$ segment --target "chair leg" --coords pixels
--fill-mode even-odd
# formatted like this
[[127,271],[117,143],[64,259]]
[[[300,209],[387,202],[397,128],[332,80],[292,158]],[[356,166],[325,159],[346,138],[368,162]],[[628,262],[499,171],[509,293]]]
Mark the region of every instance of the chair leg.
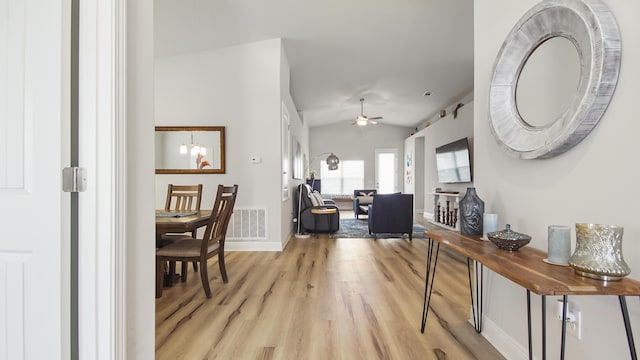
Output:
[[188,269],[188,262],[186,261],[182,261],[181,264],[181,282],[185,282],[187,281]]
[[169,263],[168,276],[168,280],[166,286],[169,287],[173,286],[174,282],[175,272],[176,274],[176,261],[174,260],[170,260]]
[[218,261],[221,274],[223,281],[223,283],[228,283],[228,279],[226,269],[224,258],[224,251],[220,251],[218,254]]
[[[196,261],[192,262],[194,271],[195,272],[199,271],[198,270],[198,264]],[[192,238],[197,239],[197,230],[192,232]]]
[[156,298],[160,298],[162,295],[164,283],[164,261],[158,258],[156,258]]
[[207,298],[211,298],[212,295],[211,292],[208,276],[208,270],[206,264],[206,260],[205,258],[205,263],[201,263],[201,269],[200,273],[201,279],[205,294]]

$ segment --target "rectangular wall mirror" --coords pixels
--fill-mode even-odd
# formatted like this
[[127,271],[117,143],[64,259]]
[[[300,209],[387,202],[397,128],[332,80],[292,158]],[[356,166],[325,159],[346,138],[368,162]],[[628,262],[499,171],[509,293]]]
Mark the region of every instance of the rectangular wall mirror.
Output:
[[210,126],[188,127],[177,127],[155,127],[155,160],[156,174],[205,174],[209,173],[218,174],[225,174],[225,127]]

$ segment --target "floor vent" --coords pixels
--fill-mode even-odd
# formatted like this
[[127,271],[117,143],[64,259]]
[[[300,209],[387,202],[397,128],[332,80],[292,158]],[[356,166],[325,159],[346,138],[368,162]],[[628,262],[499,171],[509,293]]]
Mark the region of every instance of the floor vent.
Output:
[[252,240],[267,239],[267,229],[266,208],[234,208],[234,210],[227,231],[227,240]]

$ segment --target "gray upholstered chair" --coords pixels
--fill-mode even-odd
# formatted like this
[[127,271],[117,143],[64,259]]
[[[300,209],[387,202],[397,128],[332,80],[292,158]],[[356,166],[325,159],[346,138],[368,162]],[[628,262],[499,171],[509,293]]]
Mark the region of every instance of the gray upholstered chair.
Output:
[[366,189],[364,190],[354,190],[353,199],[353,209],[355,218],[358,219],[360,215],[368,215],[368,205],[372,203],[373,197],[377,192],[377,189]]
[[373,234],[375,238],[377,233],[404,234],[408,234],[410,240],[412,240],[413,224],[413,194],[377,194],[373,196],[373,202],[369,205],[368,214],[368,222],[369,234]]

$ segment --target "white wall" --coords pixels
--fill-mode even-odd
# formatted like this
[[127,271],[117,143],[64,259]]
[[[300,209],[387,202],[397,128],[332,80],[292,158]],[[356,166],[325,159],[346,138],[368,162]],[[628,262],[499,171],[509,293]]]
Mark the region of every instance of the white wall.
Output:
[[[510,1],[496,0],[480,0],[475,2],[475,111],[474,136],[475,160],[474,181],[479,195],[485,202],[485,209],[499,214],[500,226],[510,222],[514,230],[532,235],[533,239],[529,245],[547,251],[547,226],[553,224],[573,225],[578,222],[588,222],[620,225],[624,227],[623,253],[632,270],[630,277],[640,279],[640,228],[638,204],[640,197],[637,139],[640,128],[637,100],[640,89],[640,44],[636,35],[640,33],[640,22],[636,19],[640,9],[640,3],[623,0],[605,0],[619,23],[622,40],[622,65],[618,85],[610,105],[600,122],[588,137],[566,153],[548,160],[517,160],[506,155],[497,145],[489,129],[488,110],[488,89],[495,57],[506,35],[518,20],[537,0]],[[569,298],[582,312],[582,341],[571,336],[567,338],[567,359],[629,359],[629,354],[618,299],[611,296],[575,296]],[[488,293],[485,298],[486,313],[489,319],[485,334],[508,358],[524,358],[522,351],[527,348],[525,290],[492,273],[488,281]],[[548,297],[548,350],[556,359],[559,346],[559,323],[553,318],[556,298]],[[533,295],[534,349],[536,356],[540,359],[540,298]],[[631,321],[635,328],[635,342],[640,344],[640,305],[636,297],[628,299]],[[521,349],[508,345],[509,340],[515,340]],[[502,333],[503,337],[497,336],[493,330]],[[575,230],[572,243],[575,249]]]
[[[281,250],[290,229],[283,229],[282,213],[283,205],[280,191],[281,183],[280,170],[281,159],[279,142],[280,136],[281,101],[281,39],[274,39],[227,48],[173,57],[156,59],[155,125],[226,126],[226,174],[180,175],[156,175],[156,208],[164,207],[167,183],[200,183],[204,185],[203,208],[211,208],[218,184],[239,184],[239,192],[235,208],[267,208],[267,223],[268,239],[264,241],[227,241],[227,250]],[[260,157],[263,161],[259,164],[251,164],[250,157]]]
[[[282,101],[289,115],[290,130],[289,141],[289,150],[294,149],[291,140],[292,134],[300,142],[302,151],[309,158],[309,129],[307,124],[302,122],[295,105],[290,94],[290,79],[289,66],[287,58],[283,48],[281,46],[281,95]],[[293,220],[296,217],[293,206],[294,202],[294,189],[305,180],[292,179],[293,171],[291,161],[289,161],[289,191],[290,193],[289,200],[282,202],[281,211],[281,220],[283,243],[286,247],[286,243],[296,229]],[[290,152],[290,160],[293,152]]]
[[[367,126],[363,128],[351,125],[349,121],[324,126],[314,127],[309,130],[311,159],[316,155],[329,152],[333,152],[341,160],[365,160],[364,174],[365,178],[364,189],[375,189],[375,149],[385,149],[394,148],[398,150],[398,174],[397,181],[398,191],[402,191],[404,179],[403,175],[404,167],[403,157],[404,149],[404,139],[411,133],[409,128],[400,127],[381,124]],[[319,168],[318,160],[311,166]]]
[[[452,105],[454,106],[461,102],[465,105],[459,109],[455,120],[452,112],[448,110],[446,116],[436,121],[431,121],[431,125],[420,130],[406,140],[407,148],[413,150],[416,161],[414,165],[414,172],[422,171],[422,173],[414,175],[417,179],[421,179],[424,212],[426,216],[432,216],[433,210],[433,198],[431,194],[433,187],[440,187],[444,190],[458,191],[463,195],[469,185],[473,187],[473,183],[448,184],[442,184],[438,182],[435,160],[435,148],[440,146],[465,137],[469,138],[470,154],[473,160],[474,148],[474,102],[470,95]],[[475,167],[472,159],[472,176],[475,176]],[[415,156],[417,150],[423,150],[421,156]],[[418,167],[418,159],[422,160]]]

